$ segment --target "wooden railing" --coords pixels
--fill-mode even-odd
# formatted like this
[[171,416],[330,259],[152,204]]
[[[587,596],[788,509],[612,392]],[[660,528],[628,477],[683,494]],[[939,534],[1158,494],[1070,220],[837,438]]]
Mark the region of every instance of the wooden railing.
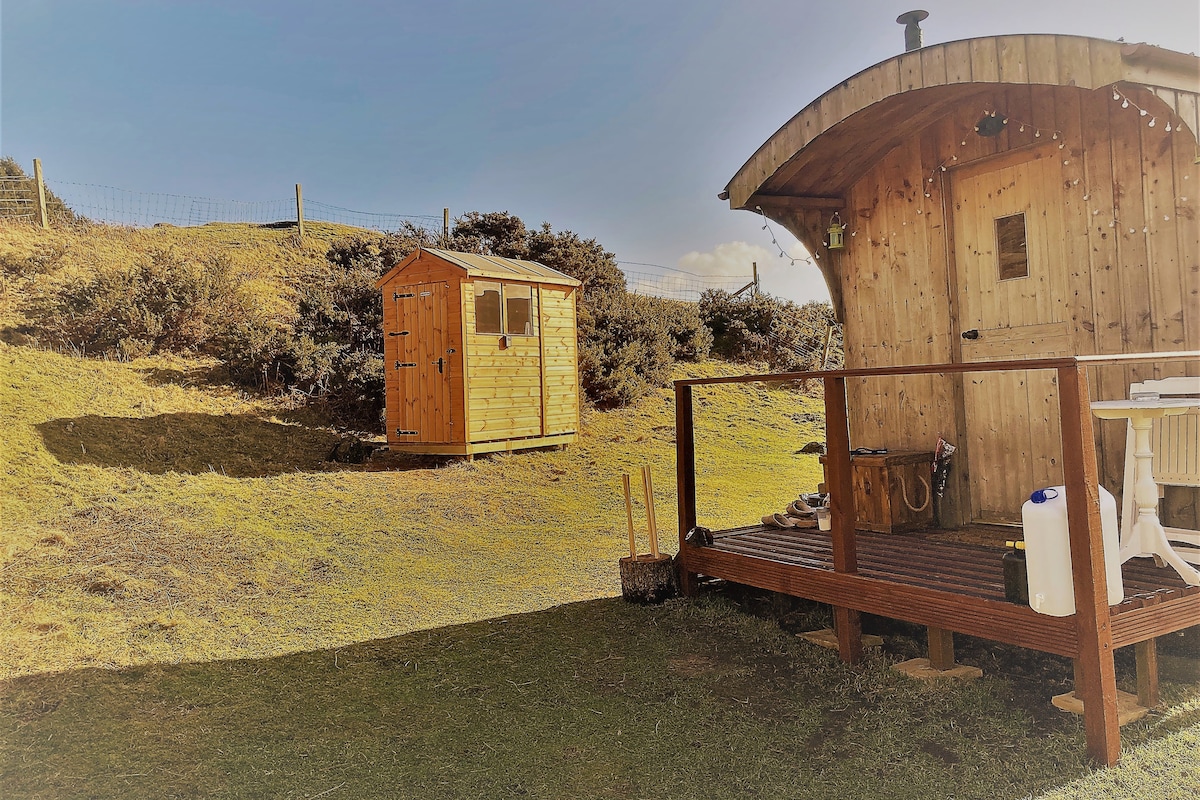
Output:
[[[1057,374],[1070,549],[1076,610],[1078,697],[1084,702],[1089,755],[1099,763],[1114,764],[1120,751],[1113,645],[1101,531],[1099,483],[1087,375],[1089,365],[1200,360],[1200,351],[1038,359],[748,375],[675,381],[680,577],[684,594],[694,594],[696,575],[688,571],[686,535],[697,523],[693,386],[705,385],[816,380],[823,381],[827,443],[826,466],[832,513],[831,542],[835,572],[850,574],[858,572],[846,383],[847,378],[1037,370],[1054,370]],[[861,629],[857,610],[833,606],[840,656],[852,664],[862,658]]]

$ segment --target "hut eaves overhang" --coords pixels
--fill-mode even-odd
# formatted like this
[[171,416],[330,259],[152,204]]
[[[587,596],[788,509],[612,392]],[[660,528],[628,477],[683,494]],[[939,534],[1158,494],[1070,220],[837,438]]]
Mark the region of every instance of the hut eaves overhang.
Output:
[[[827,91],[794,116],[756,151],[725,187],[730,208],[751,210],[841,208],[846,191],[861,175],[896,146],[942,116],[959,103],[999,85],[1031,85],[1074,86],[1091,90],[1126,82],[1166,96],[1176,90],[1195,92],[1200,84],[1200,58],[1142,43],[1130,44],[1077,36],[1030,34],[978,38],[933,45],[888,59],[864,70]],[[1196,119],[1182,121],[1195,132]]]
[[465,253],[435,248],[421,248],[399,262],[376,282],[377,289],[388,282],[395,273],[401,271],[414,262],[422,251],[438,258],[463,270],[468,277],[523,281],[535,283],[580,287],[581,282],[565,274],[534,261],[506,258],[495,256]]

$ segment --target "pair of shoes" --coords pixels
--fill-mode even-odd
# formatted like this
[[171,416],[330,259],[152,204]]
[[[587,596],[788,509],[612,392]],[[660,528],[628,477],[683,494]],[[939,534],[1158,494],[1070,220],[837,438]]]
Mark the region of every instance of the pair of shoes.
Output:
[[772,513],[762,517],[762,523],[767,526],[781,528],[792,528],[796,527],[796,522],[790,517],[784,514],[776,513]]
[[800,498],[788,505],[786,513],[790,516],[804,518],[813,516],[815,510],[805,502],[803,498]]

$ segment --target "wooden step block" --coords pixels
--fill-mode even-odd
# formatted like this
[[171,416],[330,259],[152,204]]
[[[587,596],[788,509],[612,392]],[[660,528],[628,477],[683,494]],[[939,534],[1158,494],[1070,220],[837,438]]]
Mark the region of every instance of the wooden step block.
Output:
[[961,664],[957,664],[948,669],[940,670],[932,667],[929,658],[915,658],[892,666],[893,669],[910,677],[925,680],[943,679],[972,680],[982,677],[983,673],[980,668]]
[[[821,629],[797,634],[800,638],[817,645],[835,650],[839,649],[836,633],[833,629]],[[875,635],[863,634],[862,639],[862,646],[866,648],[882,646],[882,637]]]
[[[1120,727],[1140,719],[1148,713],[1149,709],[1139,704],[1137,696],[1123,691],[1117,690],[1118,719]],[[1083,714],[1084,710],[1083,702],[1075,696],[1075,691],[1065,693],[1052,697],[1052,704],[1061,710],[1077,714]]]

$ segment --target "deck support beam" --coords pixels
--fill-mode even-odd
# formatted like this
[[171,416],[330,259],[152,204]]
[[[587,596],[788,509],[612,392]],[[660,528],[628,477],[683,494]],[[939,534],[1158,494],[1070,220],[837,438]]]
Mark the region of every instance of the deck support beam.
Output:
[[[854,573],[858,572],[855,527],[856,516],[851,472],[847,398],[845,378],[837,375],[823,378],[826,422],[827,480],[831,503],[831,543],[835,573]],[[834,606],[834,617],[840,657],[845,663],[856,664],[863,659],[860,612],[847,608]]]
[[1120,757],[1120,742],[1112,628],[1108,599],[1102,535],[1095,445],[1091,417],[1086,367],[1077,364],[1057,368],[1062,424],[1063,460],[1071,560],[1076,610],[1075,619],[1078,645],[1076,694],[1084,704],[1084,721],[1089,757],[1102,765],[1113,765]]
[[680,592],[687,597],[695,596],[697,589],[697,574],[688,570],[684,551],[690,546],[684,543],[686,535],[697,524],[696,513],[695,450],[692,386],[677,383],[675,387],[676,403],[676,449],[677,499],[679,534],[678,564]]

